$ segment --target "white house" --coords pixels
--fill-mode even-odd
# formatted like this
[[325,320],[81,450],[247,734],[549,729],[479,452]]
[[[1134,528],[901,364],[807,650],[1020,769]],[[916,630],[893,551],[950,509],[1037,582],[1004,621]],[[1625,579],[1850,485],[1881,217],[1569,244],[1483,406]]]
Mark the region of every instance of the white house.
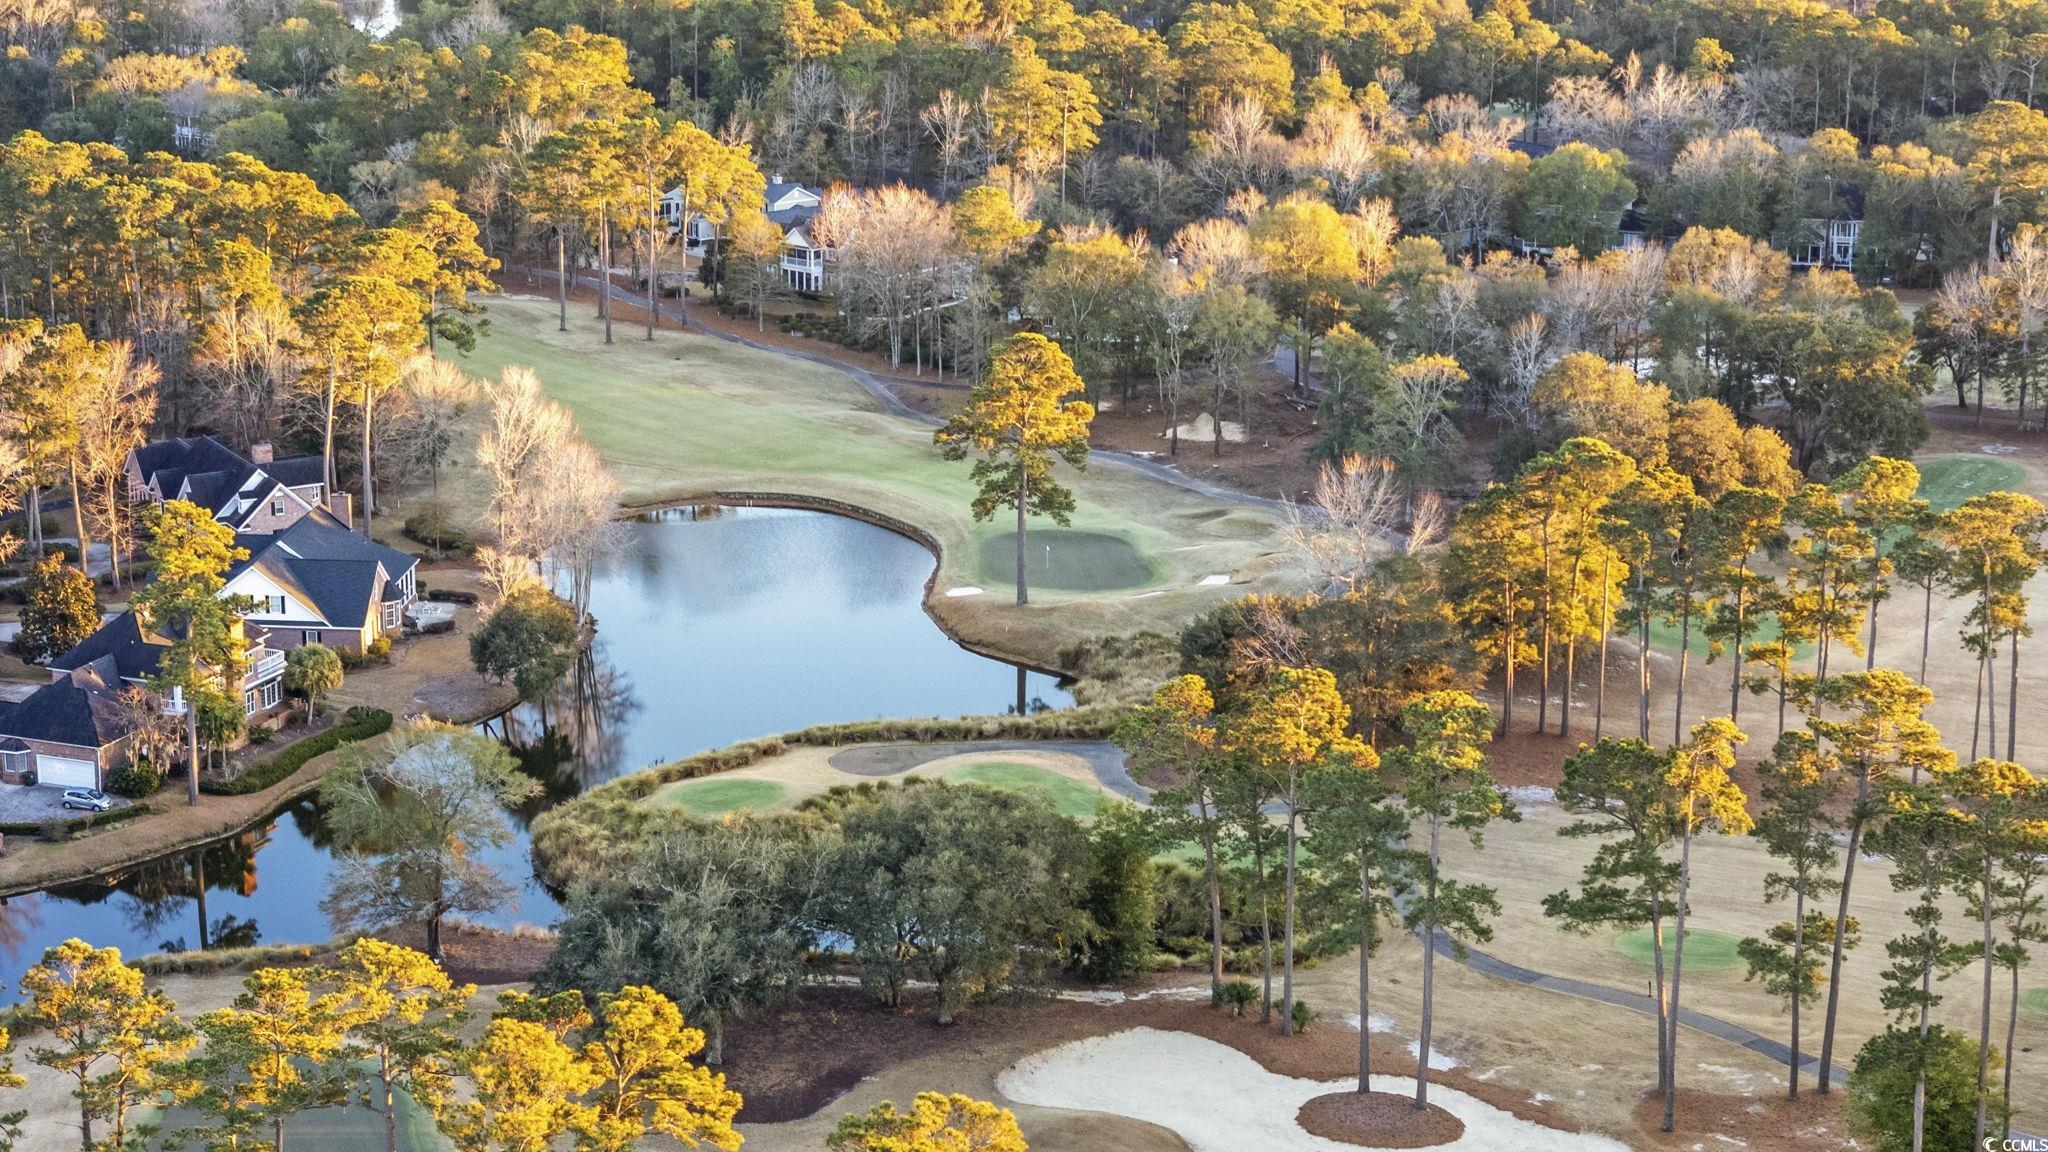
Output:
[[[786,230],[809,221],[817,212],[822,200],[822,191],[796,182],[786,181],[778,174],[767,183],[764,194],[764,215]],[[717,226],[699,213],[691,213],[687,221],[682,220],[686,186],[679,186],[664,195],[660,201],[657,216],[667,224],[672,235],[681,231],[686,251],[691,255],[701,257],[710,243],[717,238]]]

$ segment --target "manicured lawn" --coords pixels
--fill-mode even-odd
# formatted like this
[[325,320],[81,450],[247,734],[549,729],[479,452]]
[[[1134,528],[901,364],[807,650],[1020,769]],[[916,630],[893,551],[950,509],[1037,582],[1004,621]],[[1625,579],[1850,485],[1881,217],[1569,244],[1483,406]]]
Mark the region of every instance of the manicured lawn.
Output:
[[779,803],[787,793],[786,785],[770,780],[743,778],[710,778],[680,783],[662,792],[662,799],[698,816],[717,816],[744,809],[762,810]]
[[[1119,536],[1063,529],[1027,530],[1025,546],[1026,581],[1030,587],[1074,591],[1105,591],[1141,586],[1151,581],[1151,568],[1128,540]],[[984,584],[1007,584],[1014,580],[1016,568],[1015,532],[983,538],[980,547],[979,580]]]
[[1928,501],[1936,511],[1946,511],[1959,505],[1969,498],[1986,492],[2017,489],[2022,485],[2026,473],[2020,466],[2011,462],[1988,457],[1945,457],[1920,464],[1920,496]]
[[1050,801],[1060,814],[1079,819],[1093,818],[1098,802],[1107,798],[1104,792],[1040,767],[1010,762],[984,762],[964,765],[945,771],[944,777],[955,784],[978,784],[1001,789],[1039,795]]
[[[1010,567],[983,561],[1011,545],[1010,523],[973,521],[968,463],[946,461],[933,449],[930,427],[885,413],[857,384],[836,369],[669,328],[648,343],[631,326],[619,326],[614,345],[605,345],[588,305],[572,304],[570,333],[557,333],[553,301],[528,297],[488,298],[491,326],[473,353],[455,360],[474,375],[492,380],[509,364],[532,368],[552,396],[571,408],[584,435],[615,471],[629,506],[681,501],[721,492],[789,493],[843,501],[910,522],[932,533],[944,553],[937,589],[978,585],[986,594],[934,601],[948,623],[966,635],[1047,660],[1066,644],[1105,632],[1149,628],[1167,631],[1247,587],[1199,587],[1202,577],[1225,572],[1261,588],[1275,585],[1276,517],[1262,509],[1226,504],[1103,460],[1078,473],[1061,463],[1055,472],[1077,495],[1072,531],[1053,533],[1052,569],[1031,609],[1009,605]],[[458,522],[473,521],[482,502],[481,477],[467,458],[444,469],[439,497]]]
[[2021,995],[2021,1003],[2023,1007],[2032,1012],[2041,1015],[2048,1016],[2048,986],[2024,990]]
[[[1737,938],[1728,934],[1704,929],[1689,929],[1686,934],[1685,964],[1687,969],[1716,970],[1740,966],[1743,962],[1737,951]],[[1616,949],[1630,958],[1646,965],[1653,963],[1652,939],[1648,928],[1643,928],[1624,933],[1615,940]],[[1675,937],[1667,932],[1665,940],[1665,962],[1670,965]]]

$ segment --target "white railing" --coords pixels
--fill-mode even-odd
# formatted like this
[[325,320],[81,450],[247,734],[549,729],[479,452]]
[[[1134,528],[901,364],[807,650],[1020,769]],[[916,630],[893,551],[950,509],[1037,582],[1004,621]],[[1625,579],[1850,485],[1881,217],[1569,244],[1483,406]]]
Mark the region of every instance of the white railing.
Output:
[[251,649],[250,658],[250,669],[244,680],[245,686],[257,685],[280,676],[285,668],[286,658],[284,653],[266,648]]

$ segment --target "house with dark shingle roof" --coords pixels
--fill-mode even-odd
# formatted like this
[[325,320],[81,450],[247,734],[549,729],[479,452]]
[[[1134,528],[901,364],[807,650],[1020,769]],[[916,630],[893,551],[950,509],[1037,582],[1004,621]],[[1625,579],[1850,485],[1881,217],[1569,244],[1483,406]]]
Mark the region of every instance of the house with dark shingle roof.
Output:
[[238,533],[235,541],[251,555],[228,572],[224,593],[250,596],[262,607],[245,618],[249,625],[269,630],[271,645],[281,651],[306,643],[320,643],[336,649],[362,652],[379,638],[400,632],[406,607],[417,597],[416,558],[353,531],[325,510],[315,508],[281,530],[268,533]]
[[116,670],[114,657],[107,655],[55,673],[52,682],[0,712],[0,780],[15,783],[34,781],[55,786],[101,788],[108,772],[126,763],[134,721],[132,710],[120,697],[124,685]]
[[[416,591],[415,558],[351,530],[348,496],[328,493],[321,457],[274,458],[267,444],[256,444],[247,458],[208,436],[155,442],[131,452],[126,467],[129,494],[138,502],[187,501],[205,508],[235,531],[236,544],[250,554],[227,572],[222,595],[248,595],[261,606],[241,620],[247,669],[239,687],[250,723],[280,715],[286,649],[312,642],[360,653],[379,638],[398,631]],[[32,774],[41,784],[99,787],[107,772],[125,762],[133,712],[119,699],[124,687],[149,685],[172,639],[131,611],[119,614],[49,665],[53,680],[16,705],[0,710],[0,780],[21,780]]]

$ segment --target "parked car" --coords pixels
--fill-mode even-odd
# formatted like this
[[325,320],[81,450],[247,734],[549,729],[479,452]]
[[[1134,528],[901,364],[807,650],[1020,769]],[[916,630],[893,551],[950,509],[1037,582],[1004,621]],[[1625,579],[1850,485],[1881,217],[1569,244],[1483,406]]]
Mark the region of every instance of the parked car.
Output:
[[68,810],[81,810],[95,812],[105,812],[113,806],[113,801],[108,795],[96,789],[67,789],[62,796],[61,806]]

